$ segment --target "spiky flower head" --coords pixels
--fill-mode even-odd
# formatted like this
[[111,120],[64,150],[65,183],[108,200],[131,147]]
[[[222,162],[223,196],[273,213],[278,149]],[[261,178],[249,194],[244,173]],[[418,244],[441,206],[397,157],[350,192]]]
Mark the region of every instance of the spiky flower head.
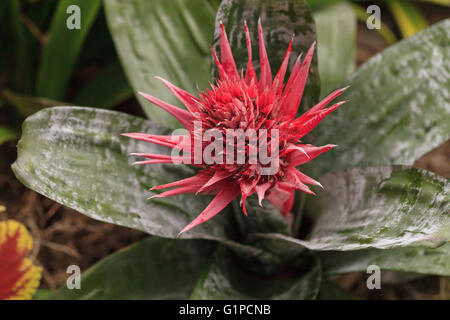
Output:
[[[183,156],[148,154],[132,154],[149,159],[136,164],[173,163],[192,164],[200,169],[196,175],[189,178],[152,188],[151,190],[172,188],[153,197],[166,197],[184,193],[206,193],[216,195],[200,215],[184,228],[180,233],[187,231],[210,219],[223,209],[234,199],[241,195],[243,211],[246,215],[245,199],[256,192],[260,204],[265,197],[284,215],[290,213],[294,200],[295,190],[300,190],[310,194],[314,194],[307,185],[320,185],[320,183],[299,171],[296,167],[335,147],[335,145],[316,146],[302,143],[301,139],[313,129],[319,122],[345,102],[339,102],[327,108],[331,101],[340,95],[345,89],[336,90],[301,116],[295,118],[302,97],[315,47],[314,42],[301,63],[301,54],[297,59],[288,80],[284,82],[294,36],[292,37],[280,68],[273,79],[265,46],[260,20],[258,24],[259,41],[260,75],[259,80],[252,64],[251,41],[247,25],[244,25],[248,54],[248,61],[245,73],[237,69],[223,25],[220,23],[220,61],[212,48],[212,53],[219,72],[219,79],[207,89],[194,96],[163,79],[159,78],[176,97],[186,106],[187,110],[171,105],[145,93],[141,93],[146,99],[170,113],[186,128],[188,134],[181,136],[165,136],[142,133],[128,133],[123,135],[128,137],[153,143],[184,151]],[[276,166],[263,160],[258,154],[261,150],[265,150],[265,157],[269,154]],[[215,150],[211,153],[213,160],[200,157],[209,149]]]

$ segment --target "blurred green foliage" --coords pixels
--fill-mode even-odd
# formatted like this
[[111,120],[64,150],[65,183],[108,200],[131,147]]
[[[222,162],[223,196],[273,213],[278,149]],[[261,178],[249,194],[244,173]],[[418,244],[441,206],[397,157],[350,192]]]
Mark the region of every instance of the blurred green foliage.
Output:
[[[43,108],[58,105],[69,105],[74,104],[104,108],[114,107],[132,96],[132,91],[123,72],[107,27],[101,0],[63,0],[59,1],[49,0],[2,0],[0,4],[0,96],[2,100],[2,114],[7,116],[0,124],[0,144],[18,137],[20,125],[25,117]],[[73,3],[80,8],[81,18],[81,29],[71,29],[67,28],[66,21],[74,13],[66,10]]]

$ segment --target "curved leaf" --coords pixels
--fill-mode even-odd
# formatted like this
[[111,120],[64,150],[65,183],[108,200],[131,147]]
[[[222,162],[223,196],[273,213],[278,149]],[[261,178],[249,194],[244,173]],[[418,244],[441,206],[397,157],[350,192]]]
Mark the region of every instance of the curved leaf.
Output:
[[[45,47],[42,54],[37,77],[36,88],[37,95],[46,98],[58,100],[64,100],[68,83],[79,54],[85,39],[96,17],[101,5],[101,0],[60,0],[53,17],[48,42]],[[75,5],[79,7],[81,12],[80,29],[69,30],[66,23],[70,15],[66,12],[69,5]]]
[[[23,134],[18,146],[18,160],[12,165],[17,178],[30,188],[58,202],[96,219],[144,231],[157,236],[173,238],[208,205],[210,197],[205,196],[181,195],[169,198],[146,200],[152,194],[145,189],[192,175],[195,171],[188,166],[159,164],[137,167],[130,165],[133,160],[128,153],[139,152],[168,154],[168,148],[160,147],[150,143],[138,142],[119,135],[126,132],[146,132],[154,134],[168,133],[166,129],[151,122],[122,113],[98,109],[74,107],[56,107],[40,111],[27,119],[23,126]],[[224,211],[210,221],[183,235],[183,237],[217,239],[226,239],[229,230],[228,213]]]
[[19,133],[15,130],[8,127],[0,126],[0,145],[4,143],[18,138],[19,137]]
[[248,299],[288,299],[292,300],[315,299],[320,289],[321,281],[321,269],[320,262],[316,257],[310,256],[302,260],[302,266],[297,268],[286,275],[282,275],[267,277],[244,271],[240,266],[233,262],[231,256],[223,250],[217,250],[215,257],[215,262],[211,264],[201,277],[192,294],[190,299],[219,299],[223,300]]
[[[208,84],[209,78],[210,60],[209,46],[212,41],[212,34],[214,19],[214,12],[207,0],[191,0],[187,1],[179,0],[170,1],[160,0],[104,0],[108,25],[127,77],[135,92],[143,91],[174,105],[181,105],[177,99],[153,76],[160,76],[189,92],[193,93],[197,91],[197,84],[201,89]],[[139,95],[137,97],[148,117],[166,126],[173,128],[180,127],[179,123],[163,110],[151,104]]]
[[115,106],[133,96],[133,92],[124,74],[118,61],[115,59],[101,70],[92,80],[87,83],[77,95],[73,98],[72,102],[74,105],[89,106],[99,108],[110,108]]
[[309,249],[324,250],[354,250],[371,247],[383,249],[413,245],[438,246],[450,240],[450,185],[448,180],[420,169],[400,166],[388,166],[362,169],[356,168],[325,175],[320,181],[327,191],[323,191],[307,202],[307,210],[314,215],[314,226],[305,244]]
[[367,249],[348,252],[324,252],[320,254],[323,264],[325,274],[336,274],[366,271],[368,266],[373,265],[377,265],[383,270],[387,270],[403,272],[410,272],[446,276],[450,276],[450,244],[448,243],[438,248],[412,247],[398,248],[385,250],[373,249]]
[[367,248],[374,248],[385,249],[410,246],[423,246],[436,247],[450,241],[450,189],[449,180],[420,169],[402,166],[388,166],[369,168],[354,168],[325,175],[320,181],[327,191],[319,192],[316,197],[310,197],[306,203],[306,210],[314,220],[312,229],[307,240],[301,240],[277,233],[255,234],[255,238],[265,238],[292,245],[296,244],[312,250],[329,251],[333,250],[340,251],[357,250]]
[[426,19],[423,15],[420,9],[414,4],[408,1],[398,0],[389,0],[387,4],[395,19],[404,38],[411,36],[416,33],[428,27],[428,23]]
[[322,155],[320,161],[316,161],[313,169],[316,176],[328,171],[355,166],[372,166],[392,164],[411,164],[422,155],[446,141],[449,137],[450,129],[450,97],[449,93],[450,73],[450,48],[448,41],[450,34],[450,18],[387,49],[370,60],[357,70],[346,83],[350,87],[341,98],[350,100],[342,108],[325,119],[319,129],[318,145],[332,143],[341,145],[334,151]]
[[[295,62],[296,56],[301,53],[305,54],[316,39],[315,25],[312,14],[304,0],[223,0],[217,12],[213,46],[216,52],[220,52],[219,47],[219,21],[222,21],[225,27],[236,64],[238,69],[246,67],[248,60],[246,42],[244,34],[244,20],[247,21],[252,42],[253,63],[256,73],[260,73],[257,24],[258,19],[261,18],[267,52],[273,75],[277,72],[281,64],[293,34],[296,34],[292,47],[292,53],[286,77],[288,76]],[[320,91],[320,83],[317,62],[317,54],[315,53],[311,65],[306,88],[302,100],[303,110],[308,109],[317,101]],[[216,66],[212,63],[212,79],[216,78],[218,74]]]
[[156,238],[149,238],[140,242],[107,257],[82,274],[80,290],[70,290],[63,286],[45,299],[57,300],[66,299],[101,300],[132,299],[187,299],[202,272],[210,260],[210,256],[214,247],[214,243],[198,240],[187,240],[179,241]]

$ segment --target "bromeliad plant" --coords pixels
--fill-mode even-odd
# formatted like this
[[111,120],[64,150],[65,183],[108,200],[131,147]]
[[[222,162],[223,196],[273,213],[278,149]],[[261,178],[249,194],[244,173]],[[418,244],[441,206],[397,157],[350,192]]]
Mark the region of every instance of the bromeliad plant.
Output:
[[[165,80],[161,79],[171,92],[184,104],[188,111],[177,108],[145,93],[141,93],[146,99],[170,113],[189,131],[187,135],[177,136],[169,135],[165,136],[142,133],[129,133],[123,135],[136,139],[186,151],[183,156],[137,153],[131,155],[152,159],[135,163],[138,164],[175,163],[195,164],[201,169],[195,176],[171,183],[153,187],[151,190],[176,188],[151,197],[164,197],[187,193],[211,193],[217,195],[202,213],[179,233],[185,232],[210,219],[227,206],[232,200],[241,194],[243,211],[247,215],[245,203],[247,197],[256,194],[260,205],[265,196],[285,217],[291,212],[296,190],[314,194],[306,184],[321,186],[319,182],[295,169],[336,145],[327,145],[320,147],[299,143],[320,121],[344,103],[342,102],[325,109],[330,102],[345,91],[337,90],[296,119],[294,119],[302,97],[315,47],[314,43],[300,66],[300,55],[294,66],[288,82],[284,84],[284,78],[288,64],[293,39],[292,38],[280,68],[273,81],[263,36],[263,30],[259,19],[258,24],[259,47],[261,74],[259,80],[253,67],[251,41],[246,21],[244,25],[248,57],[248,62],[245,76],[240,76],[234,60],[223,24],[220,22],[220,42],[221,62],[213,49],[212,53],[220,75],[216,85],[212,85],[212,89],[200,94],[200,98],[195,97]],[[261,152],[271,162],[261,161]],[[210,155],[205,152],[213,147]],[[209,157],[203,160],[204,153]]]
[[[449,139],[450,109],[448,98],[449,49],[446,43],[449,36],[450,21],[446,20],[388,49],[369,61],[343,81],[353,68],[354,46],[351,33],[342,32],[328,42],[330,26],[336,21],[336,12],[351,15],[344,23],[354,24],[354,15],[344,7],[320,13],[317,38],[313,16],[303,0],[223,0],[217,12],[215,41],[213,47],[211,89],[203,90],[207,83],[208,46],[214,13],[208,1],[171,2],[138,0],[131,2],[107,0],[105,4],[109,26],[127,75],[136,92],[143,91],[159,96],[143,95],[162,109],[140,100],[151,121],[120,113],[83,107],[58,107],[44,110],[25,120],[14,171],[18,178],[29,187],[59,202],[94,218],[144,231],[154,236],[104,259],[84,274],[81,290],[58,289],[51,298],[128,298],[161,299],[165,298],[224,299],[256,298],[299,299],[330,298],[335,289],[327,280],[331,275],[364,270],[375,263],[380,269],[450,276],[450,191],[447,179],[411,166],[421,155]],[[249,165],[250,144],[245,144],[245,163],[240,165],[211,164],[175,165],[169,151],[196,141],[195,120],[200,120],[205,129],[278,128],[280,133],[280,169],[272,176],[259,175],[260,163]],[[139,15],[134,5],[162,17],[181,12],[169,22]],[[176,99],[163,91],[153,75],[160,75],[180,85],[185,91],[163,80]],[[129,153],[149,158],[142,166],[131,166]],[[187,129],[183,136],[170,136],[171,129],[179,126],[174,117]],[[341,103],[325,108],[338,95],[347,104],[332,114]],[[290,58],[290,52],[307,52],[303,62]],[[321,155],[309,165],[308,161],[334,146],[329,143],[340,144],[339,148]],[[305,184],[323,185],[324,190],[314,187],[315,197]],[[319,64],[312,44],[317,39]],[[177,107],[178,98],[188,110]],[[202,93],[192,95],[197,84]],[[215,197],[198,195],[194,193],[212,193]],[[301,98],[300,116],[295,118]],[[273,78],[270,70],[280,70]],[[245,20],[249,25],[241,32]],[[320,183],[309,177],[320,177]],[[176,187],[161,193],[160,189]],[[341,30],[354,30],[344,25]],[[258,52],[259,60],[251,57]],[[309,133],[322,120],[321,125]]]

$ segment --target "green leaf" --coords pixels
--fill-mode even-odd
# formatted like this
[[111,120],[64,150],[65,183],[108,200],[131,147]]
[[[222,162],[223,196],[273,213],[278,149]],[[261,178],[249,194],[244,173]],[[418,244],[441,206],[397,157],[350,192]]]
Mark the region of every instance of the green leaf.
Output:
[[19,137],[19,133],[15,130],[7,127],[1,126],[0,127],[0,145],[4,143],[18,138]]
[[450,240],[450,187],[449,180],[420,169],[401,166],[388,166],[369,168],[354,168],[325,175],[320,180],[326,191],[318,192],[317,197],[311,198],[307,202],[307,210],[312,214],[315,221],[313,228],[307,240],[301,243],[310,249],[317,250],[354,250],[372,247],[382,249],[407,246],[411,245],[438,246]]
[[[293,43],[291,59],[286,77],[288,77],[297,55],[301,53],[305,55],[310,46],[316,39],[316,34],[313,16],[306,3],[302,0],[223,0],[217,13],[213,47],[219,54],[219,21],[222,21],[225,27],[236,64],[239,70],[246,67],[248,60],[246,42],[244,34],[244,20],[247,21],[252,42],[253,63],[257,74],[260,73],[257,24],[258,19],[261,18],[267,52],[273,76],[277,72],[281,64],[293,34],[296,36]],[[320,93],[320,83],[317,62],[317,53],[315,53],[311,66],[307,85],[304,92],[301,105],[304,110],[311,107],[317,100]],[[212,73],[212,79],[216,78],[218,73],[215,64],[213,64]]]
[[318,45],[319,70],[321,83],[321,96],[323,97],[329,94],[332,90],[337,89],[340,84],[345,81],[350,74],[355,70],[356,60],[356,17],[354,12],[350,5],[343,3],[338,5],[319,11],[314,14],[314,18],[316,22]]
[[[60,0],[54,14],[51,25],[48,41],[42,53],[37,77],[36,90],[37,95],[50,99],[65,100],[66,91],[69,81],[71,75],[84,41],[96,17],[101,5],[101,0]],[[72,30],[68,29],[66,22],[72,14],[65,12],[70,5],[76,5],[80,8],[81,16],[81,28]]]
[[449,101],[450,67],[448,40],[450,36],[450,18],[385,50],[367,62],[354,73],[345,84],[351,86],[339,100],[349,99],[348,102],[322,122],[318,131],[319,135],[317,145],[332,143],[339,144],[339,148],[320,156],[320,160],[314,160],[314,175],[317,176],[328,171],[357,166],[374,166],[392,164],[402,164],[411,165],[422,155],[443,143],[449,138],[450,126],[450,105]]
[[[158,0],[134,0],[130,1],[104,0],[108,25],[127,77],[135,92],[143,91],[172,104],[182,106],[179,102],[161,82],[153,77],[160,76],[189,92],[193,93],[197,92],[197,83],[200,88],[206,87],[209,80],[210,60],[209,46],[212,40],[212,34],[214,19],[214,11],[207,0],[172,1]],[[138,94],[138,99],[148,117],[168,127],[175,128],[180,126],[178,122],[166,112],[158,107],[151,104]]]
[[64,102],[56,101],[44,98],[32,96],[24,95],[16,93],[10,91],[5,89],[5,90],[0,91],[0,95],[10,104],[14,106],[23,116],[28,116],[38,111],[48,107],[52,107],[65,104]]
[[[12,31],[13,39],[15,47],[14,56],[14,62],[15,66],[13,74],[11,75],[13,79],[15,88],[27,93],[31,93],[32,89],[34,76],[33,56],[35,48],[31,40],[31,36],[26,31],[24,25],[22,22],[22,13],[21,2],[17,0],[5,1],[9,6],[9,21]],[[2,50],[5,50],[4,46],[5,44],[2,45]]]
[[422,247],[407,247],[384,250],[374,249],[367,249],[354,251],[342,252],[333,251],[319,253],[323,263],[324,272],[327,274],[336,274],[358,272],[362,271],[366,272],[368,266],[373,265],[379,266],[381,270],[386,270],[404,272],[411,272],[423,274],[428,274],[444,276],[450,276],[450,242],[444,245],[435,249]]
[[412,3],[408,1],[400,0],[388,0],[387,3],[399,27],[404,38],[409,37],[422,30],[426,29],[428,25],[427,21],[418,7]]
[[419,246],[436,247],[450,241],[450,188],[448,179],[443,178],[429,172],[415,168],[403,166],[385,166],[387,167],[357,168],[340,171],[323,176],[320,180],[326,191],[318,192],[317,196],[308,198],[306,204],[306,209],[313,221],[312,230],[306,240],[301,240],[277,233],[260,233],[254,234],[254,238],[267,238],[275,241],[279,244],[302,246],[312,250],[328,251],[332,250],[339,251],[357,250],[367,248],[387,249],[396,247]]
[[191,298],[196,300],[203,299],[219,299],[223,300],[248,299],[288,299],[292,300],[315,299],[320,289],[321,277],[321,270],[320,261],[316,258],[312,256],[305,256],[302,260],[302,265],[295,268],[286,273],[269,277],[260,275],[243,270],[242,267],[234,262],[231,255],[226,253],[225,250],[218,250],[215,255],[215,260],[207,269],[201,277],[192,293]]
[[106,299],[110,300],[123,299],[187,299],[202,271],[210,260],[210,256],[214,247],[214,243],[198,240],[187,240],[179,241],[156,238],[148,238],[130,247],[110,255],[83,273],[81,280],[81,290],[70,290],[63,286],[47,299],[76,299],[91,300]]
[[[128,154],[134,152],[169,154],[169,148],[161,147],[151,143],[139,142],[119,135],[128,132],[145,132],[155,134],[170,134],[167,130],[152,122],[125,114],[100,109],[73,107],[55,107],[40,111],[27,119],[23,125],[23,134],[18,146],[18,160],[12,165],[17,178],[30,188],[60,203],[98,220],[104,221],[144,231],[157,236],[173,238],[207,206],[211,198],[207,196],[182,195],[166,198],[147,200],[153,193],[146,190],[153,186],[178,180],[194,174],[194,169],[184,165],[166,165],[156,164],[136,167],[130,164],[135,160]],[[182,235],[187,238],[227,239],[230,229],[228,211],[223,211],[213,219]]]
[[110,108],[119,104],[132,96],[133,92],[117,60],[115,60],[102,69],[103,70],[84,86],[82,90],[78,93],[72,101],[74,105],[89,106],[100,108]]

